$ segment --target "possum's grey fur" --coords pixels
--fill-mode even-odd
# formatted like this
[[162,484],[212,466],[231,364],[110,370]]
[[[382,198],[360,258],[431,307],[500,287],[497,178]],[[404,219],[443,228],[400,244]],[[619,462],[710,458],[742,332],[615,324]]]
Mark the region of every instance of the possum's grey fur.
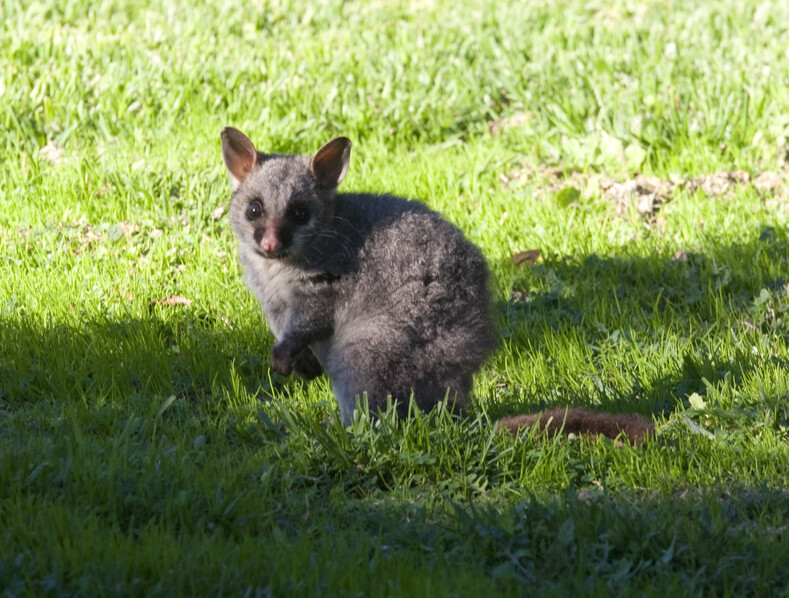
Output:
[[459,229],[421,203],[388,195],[338,193],[335,189],[347,171],[351,141],[341,137],[329,142],[313,157],[260,154],[242,133],[229,127],[222,131],[223,154],[234,184],[229,214],[247,284],[260,302],[276,340],[272,353],[272,369],[284,374],[294,370],[308,379],[326,371],[339,405],[342,423],[349,424],[358,398],[366,395],[371,410],[384,409],[389,396],[406,405],[412,393],[420,408],[429,409],[447,397],[462,409],[469,397],[473,375],[494,348],[496,336],[490,312],[487,265],[479,249],[466,239]]

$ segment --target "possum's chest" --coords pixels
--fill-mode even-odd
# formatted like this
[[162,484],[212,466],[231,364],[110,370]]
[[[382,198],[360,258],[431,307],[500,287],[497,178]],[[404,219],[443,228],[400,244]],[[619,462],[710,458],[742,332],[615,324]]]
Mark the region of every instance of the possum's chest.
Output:
[[255,260],[259,263],[247,264],[245,268],[245,278],[248,286],[260,303],[267,317],[269,325],[275,337],[279,338],[286,324],[288,311],[293,309],[295,291],[300,282],[296,272],[276,261],[264,260]]

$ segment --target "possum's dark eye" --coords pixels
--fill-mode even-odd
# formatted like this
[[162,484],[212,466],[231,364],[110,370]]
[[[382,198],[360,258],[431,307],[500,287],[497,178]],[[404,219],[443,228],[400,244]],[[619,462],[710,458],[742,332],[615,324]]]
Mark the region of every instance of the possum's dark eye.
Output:
[[304,206],[298,204],[291,207],[288,212],[290,218],[295,224],[300,225],[306,224],[309,219],[310,215],[308,209]]
[[248,206],[245,214],[247,219],[251,221],[256,219],[263,215],[263,207],[260,201],[254,199]]

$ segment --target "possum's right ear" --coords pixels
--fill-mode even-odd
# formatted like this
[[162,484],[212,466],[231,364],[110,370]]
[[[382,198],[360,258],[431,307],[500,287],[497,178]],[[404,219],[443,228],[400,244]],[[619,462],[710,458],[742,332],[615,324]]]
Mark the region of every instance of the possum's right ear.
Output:
[[234,189],[244,181],[247,176],[253,169],[257,161],[257,152],[251,141],[240,131],[232,127],[226,127],[221,131],[222,153],[225,164],[232,177]]
[[310,165],[310,170],[320,185],[328,189],[332,189],[338,186],[347,172],[350,158],[351,142],[347,137],[336,137],[321,147],[312,159]]

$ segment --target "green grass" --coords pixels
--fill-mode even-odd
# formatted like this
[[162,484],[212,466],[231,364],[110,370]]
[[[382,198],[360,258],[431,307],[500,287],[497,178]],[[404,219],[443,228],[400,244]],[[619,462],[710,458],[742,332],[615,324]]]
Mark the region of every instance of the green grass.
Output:
[[[0,317],[0,585],[5,595],[468,596],[486,595],[787,595],[789,574],[789,272],[789,52],[789,3],[778,1],[605,3],[570,0],[555,3],[477,2],[167,2],[0,2]],[[483,249],[493,270],[502,346],[476,379],[476,402],[464,420],[435,412],[406,421],[358,419],[348,431],[329,423],[337,410],[326,379],[306,383],[268,373],[270,336],[255,301],[243,286],[227,217],[216,217],[230,196],[217,133],[228,123],[243,130],[265,151],[312,153],[333,135],[348,135],[355,144],[345,190],[387,191],[422,199],[456,223]],[[659,437],[637,451],[599,440],[496,435],[489,422],[494,418],[556,405],[581,405],[654,417]],[[720,196],[679,187],[654,215],[639,215],[636,202],[617,210],[599,182],[603,176],[626,182],[640,172],[666,180],[734,170],[777,173],[783,185],[769,192],[745,183]],[[512,254],[539,247],[543,255],[533,267],[514,265]],[[170,294],[193,300],[189,306],[160,304]]]

